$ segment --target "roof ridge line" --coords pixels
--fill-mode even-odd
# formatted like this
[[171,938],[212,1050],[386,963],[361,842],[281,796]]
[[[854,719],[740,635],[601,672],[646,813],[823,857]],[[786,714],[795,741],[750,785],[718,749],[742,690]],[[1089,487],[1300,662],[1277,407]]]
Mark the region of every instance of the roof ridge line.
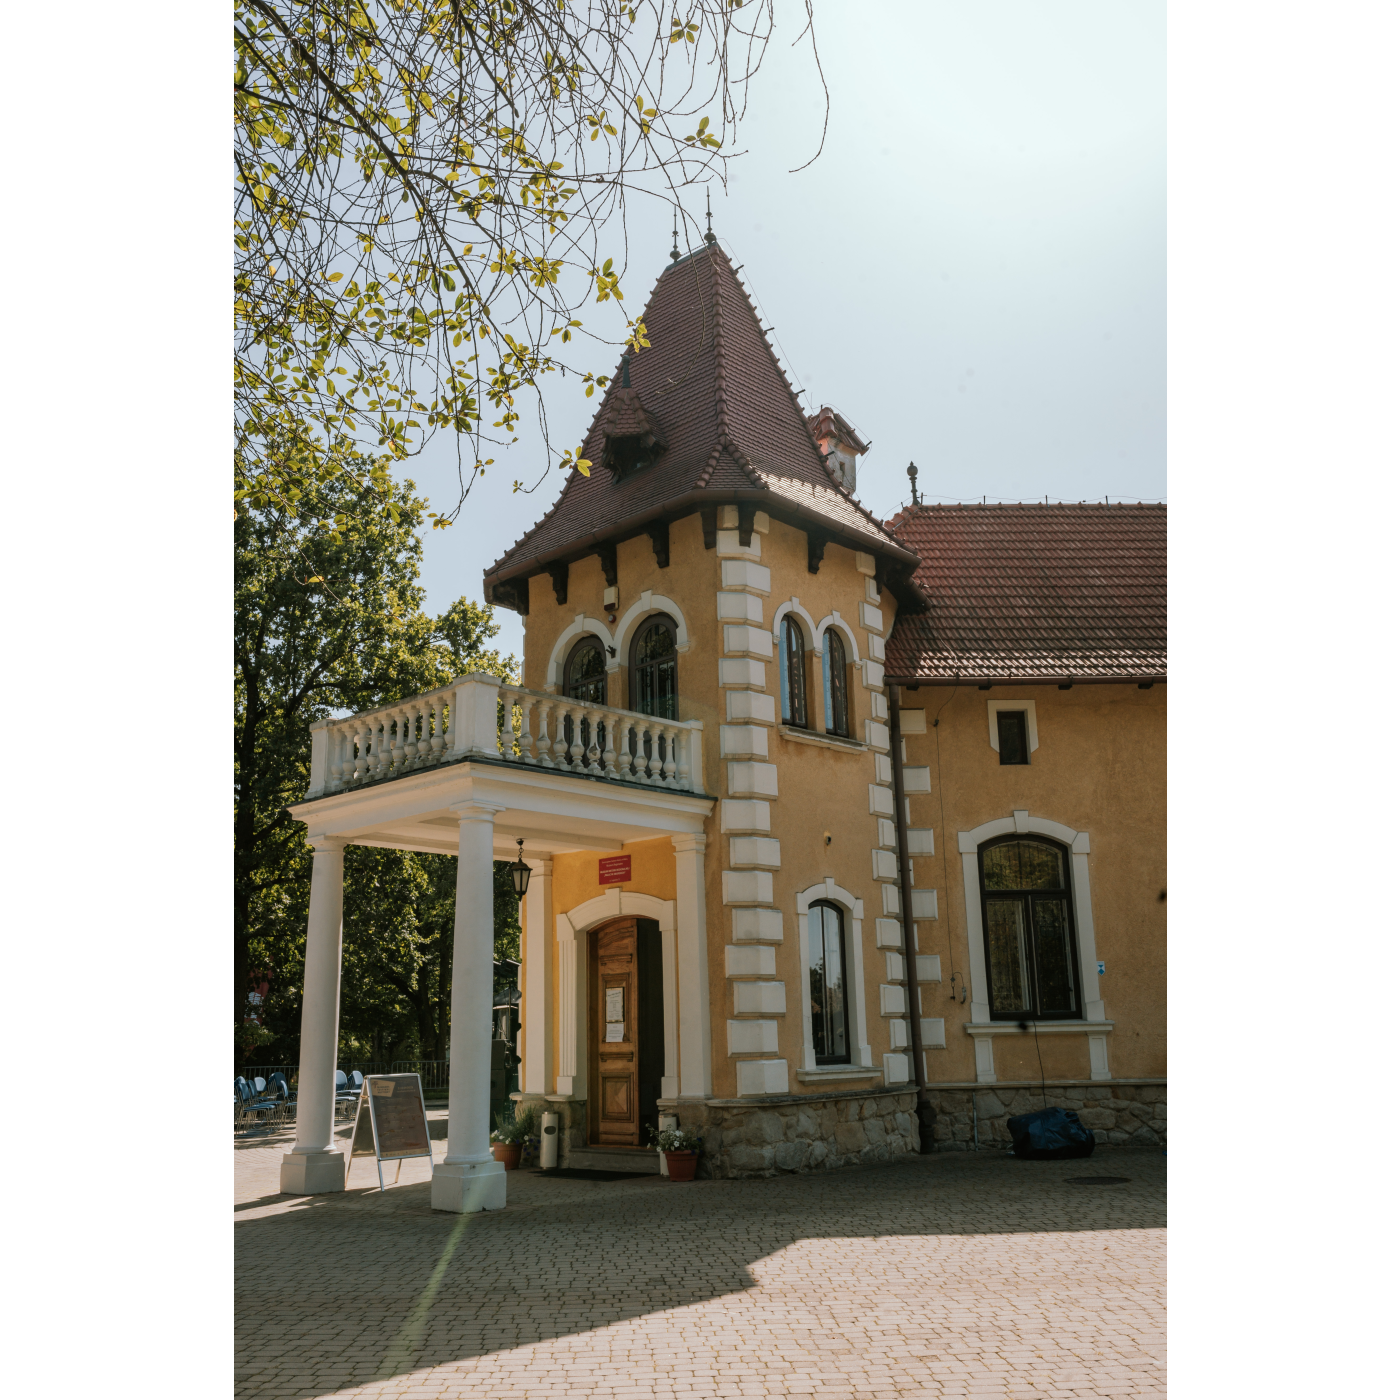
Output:
[[[712,256],[711,261],[715,324],[714,337],[716,362],[717,422],[719,441],[728,451],[756,488],[764,490],[768,489],[730,431],[727,391],[727,372],[719,261]],[[738,280],[730,264],[730,273]]]

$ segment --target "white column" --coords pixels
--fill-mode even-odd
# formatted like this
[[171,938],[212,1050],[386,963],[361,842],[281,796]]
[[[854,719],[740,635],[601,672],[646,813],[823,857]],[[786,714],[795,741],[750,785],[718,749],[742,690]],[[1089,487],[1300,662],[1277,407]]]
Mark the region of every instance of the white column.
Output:
[[313,859],[304,972],[304,987],[297,1102],[297,1139],[292,1151],[284,1155],[280,1171],[280,1191],[292,1194],[311,1194],[345,1190],[345,1164],[343,1154],[333,1149],[334,1105],[341,962],[344,840],[312,835]]
[[678,1074],[678,1013],[676,936],[673,904],[671,920],[661,928],[663,999],[664,1070],[661,1085],[661,1098],[670,1100],[678,1097],[680,1081]]
[[584,1041],[587,1031],[582,999],[587,990],[587,971],[581,967],[586,950],[586,937],[577,936],[567,916],[562,914],[556,917],[556,938],[558,946],[557,1029],[559,1053],[559,1068],[555,1093],[574,1099],[586,1099],[588,1051]]
[[552,859],[530,860],[532,874],[525,902],[523,969],[524,980],[522,1089],[525,1093],[546,1094],[552,1092],[550,1082],[553,1054],[553,940],[550,936],[553,920],[552,897]]
[[464,1213],[503,1208],[507,1202],[504,1165],[494,1160],[490,1148],[490,1058],[492,1031],[494,925],[493,920],[493,822],[498,809],[485,804],[467,803],[452,807],[460,822],[452,975],[448,1144],[446,1159],[432,1170],[431,1205],[435,1209]]
[[676,911],[679,1012],[678,1021],[680,1098],[708,1097],[712,1091],[709,979],[704,860],[706,837],[702,834],[671,837],[676,859]]

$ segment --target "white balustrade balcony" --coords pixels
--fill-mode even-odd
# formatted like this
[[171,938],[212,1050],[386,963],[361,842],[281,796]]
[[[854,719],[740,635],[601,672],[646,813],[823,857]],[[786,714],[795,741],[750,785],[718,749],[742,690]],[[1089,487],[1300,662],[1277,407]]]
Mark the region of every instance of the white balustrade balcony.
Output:
[[703,793],[702,722],[678,722],[506,684],[486,673],[473,673],[437,690],[346,718],[323,720],[314,725],[309,799],[353,789],[467,759],[486,759],[561,773],[685,792]]

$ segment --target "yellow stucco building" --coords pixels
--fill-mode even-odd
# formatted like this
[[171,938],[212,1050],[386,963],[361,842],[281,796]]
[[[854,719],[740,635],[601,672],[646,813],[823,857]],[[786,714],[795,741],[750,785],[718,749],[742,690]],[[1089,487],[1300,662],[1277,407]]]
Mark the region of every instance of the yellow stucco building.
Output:
[[[866,446],[834,411],[804,419],[727,257],[711,245],[665,270],[643,315],[652,347],[623,361],[583,448],[593,473],[571,479],[551,513],[486,573],[487,597],[525,614],[524,687],[694,723],[705,733],[703,788],[716,802],[686,857],[700,861],[705,916],[703,987],[648,943],[677,899],[675,843],[664,837],[536,861],[536,902],[523,945],[522,1098],[563,1114],[567,1157],[576,1164],[613,1162],[666,1113],[705,1132],[707,1169],[729,1175],[881,1159],[919,1147],[916,1079],[926,1081],[925,1136],[948,1149],[1006,1140],[1005,1117],[1045,1101],[1075,1106],[1106,1141],[1161,1142],[1165,1132],[1165,773],[1164,508],[1153,506],[912,506],[881,524],[854,499],[855,462]],[[683,1078],[672,1038],[684,1016],[702,1016],[709,1061]],[[915,948],[910,969],[903,909],[908,900]]]
[[360,843],[457,855],[448,1153],[434,1168],[433,1206],[461,1212],[504,1205],[507,1184],[490,1152],[491,860],[521,855],[533,871],[522,913],[521,1100],[559,1117],[563,1165],[657,1169],[648,1131],[668,1118],[701,1133],[703,1175],[773,1174],[1006,1142],[1006,1117],[1047,1103],[1072,1105],[1105,1142],[1161,1143],[1165,1135],[1165,508],[1154,505],[911,506],[882,523],[855,499],[856,463],[867,447],[833,409],[805,418],[727,256],[711,242],[661,273],[643,316],[650,345],[620,363],[583,447],[592,472],[571,475],[551,511],[485,573],[486,598],[525,619],[522,684],[471,674],[436,692],[314,726],[310,792],[294,810],[314,847],[296,1145],[283,1161],[283,1190],[341,1190],[341,1158],[332,1141],[343,847]]

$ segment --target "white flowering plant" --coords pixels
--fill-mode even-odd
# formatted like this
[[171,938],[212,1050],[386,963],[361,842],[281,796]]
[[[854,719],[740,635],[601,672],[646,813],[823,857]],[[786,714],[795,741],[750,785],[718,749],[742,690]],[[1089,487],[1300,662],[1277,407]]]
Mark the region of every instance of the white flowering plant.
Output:
[[665,1152],[699,1152],[701,1145],[700,1135],[678,1128],[650,1129],[652,1145]]

